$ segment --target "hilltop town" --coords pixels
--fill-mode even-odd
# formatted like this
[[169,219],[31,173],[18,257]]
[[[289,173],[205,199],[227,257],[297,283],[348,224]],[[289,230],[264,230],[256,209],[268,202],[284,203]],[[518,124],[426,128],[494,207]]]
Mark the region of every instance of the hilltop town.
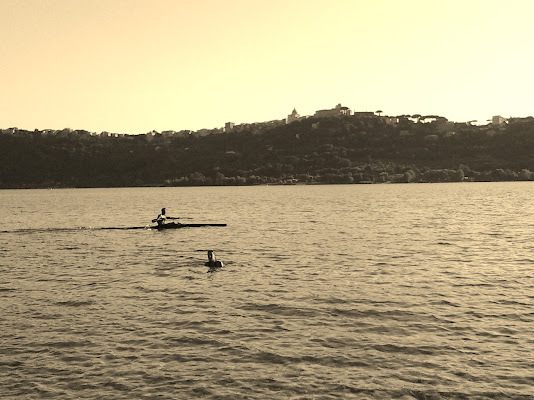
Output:
[[[196,131],[190,130],[182,130],[178,131],[172,130],[167,130],[160,132],[154,130],[137,136],[145,137],[149,141],[157,136],[170,137],[200,137],[217,134],[241,132],[247,131],[253,134],[257,134],[276,127],[302,120],[310,117],[301,117],[294,108],[292,113],[285,118],[262,122],[258,122],[238,124],[231,122],[226,122],[223,128],[201,129]],[[36,130],[32,132],[43,135],[58,136],[72,136],[81,137],[85,136],[110,137],[127,137],[133,135],[114,133],[105,131],[97,133],[84,130],[74,130],[69,128],[58,130],[48,129]],[[339,104],[331,110],[320,110],[316,111],[313,117],[319,118],[333,116],[354,115],[354,113],[347,107],[343,107]],[[26,131],[14,127],[6,129],[0,129],[0,133],[7,134],[22,134]],[[376,116],[371,112],[362,112],[355,115],[369,116]]]
[[[454,123],[449,121],[443,117],[437,116],[405,115],[393,117],[387,116],[382,116],[383,111],[369,112],[356,112],[345,106],[338,104],[334,108],[330,109],[317,110],[312,116],[300,116],[295,108],[286,118],[273,120],[264,122],[259,122],[236,124],[232,122],[226,122],[224,127],[208,129],[192,130],[167,130],[160,132],[153,130],[144,134],[136,135],[132,135],[121,133],[114,133],[106,131],[98,132],[91,132],[86,130],[66,128],[60,130],[46,129],[29,131],[12,127],[4,129],[0,129],[0,134],[23,134],[34,133],[46,136],[59,136],[80,137],[89,136],[106,138],[113,137],[128,137],[132,136],[143,137],[149,141],[158,136],[167,137],[200,137],[225,133],[248,132],[252,134],[258,134],[273,128],[289,124],[311,118],[320,118],[350,116],[365,118],[379,118],[387,124],[393,126],[398,125],[402,118],[407,118],[417,122],[428,123],[437,121],[442,126],[442,131],[454,131]],[[492,126],[500,126],[508,120],[500,116],[493,116],[491,123]],[[470,125],[477,121],[470,121],[465,124]]]
[[151,186],[293,184],[370,183],[534,180],[534,118],[507,118],[495,115],[486,125],[475,125],[473,121],[458,123],[436,115],[415,115],[384,116],[382,111],[370,112],[355,112],[339,104],[332,109],[318,110],[311,116],[300,116],[296,108],[283,119],[259,123],[241,124],[227,123],[221,128],[208,130],[149,132],[143,135],[122,135],[106,132],[96,133],[73,129],[27,131],[14,128],[0,129],[0,188]]

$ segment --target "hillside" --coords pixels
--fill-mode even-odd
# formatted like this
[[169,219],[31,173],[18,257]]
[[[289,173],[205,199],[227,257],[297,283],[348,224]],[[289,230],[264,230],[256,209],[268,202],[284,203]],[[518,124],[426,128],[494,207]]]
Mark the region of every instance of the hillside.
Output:
[[148,141],[145,136],[100,137],[74,131],[56,135],[24,131],[0,134],[0,188],[98,187],[168,185],[173,186],[198,185],[236,185],[313,183],[414,182],[532,180],[534,165],[534,118],[512,120],[500,126],[474,126],[450,123],[439,117],[428,124],[401,117],[398,124],[388,125],[385,118],[373,117],[344,116],[318,119],[311,118],[270,129],[260,134],[249,132],[210,135],[203,137],[166,137],[159,135]]

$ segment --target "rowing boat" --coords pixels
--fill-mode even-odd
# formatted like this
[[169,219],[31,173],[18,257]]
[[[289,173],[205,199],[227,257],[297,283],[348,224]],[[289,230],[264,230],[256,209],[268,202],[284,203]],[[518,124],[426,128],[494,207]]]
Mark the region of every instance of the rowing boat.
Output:
[[151,226],[145,226],[123,227],[109,227],[97,228],[104,230],[129,230],[152,229],[157,230],[174,229],[193,227],[209,227],[207,226],[221,227],[228,226],[224,223],[186,223],[186,224],[171,222],[166,224]]
[[199,227],[212,226],[223,227],[228,225],[224,223],[185,223],[187,224],[180,223],[170,222],[172,223],[167,223],[160,225],[152,226],[149,228],[154,229],[160,230],[169,229],[174,229],[190,227]]

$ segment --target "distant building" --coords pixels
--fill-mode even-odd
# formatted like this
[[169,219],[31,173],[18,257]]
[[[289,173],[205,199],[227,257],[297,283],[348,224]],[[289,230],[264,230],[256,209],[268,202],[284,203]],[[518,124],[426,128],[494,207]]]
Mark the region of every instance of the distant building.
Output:
[[219,134],[223,132],[223,128],[215,128],[213,129],[201,129],[191,133],[192,136],[195,137],[203,137],[208,136],[214,134]]
[[438,133],[450,133],[455,131],[455,123],[451,121],[446,120],[445,118],[441,118],[431,123],[434,127],[435,126]]
[[236,125],[232,122],[226,122],[224,128],[224,133],[228,133],[232,132],[235,126]]
[[157,131],[153,130],[154,131],[149,132],[144,135],[146,140],[146,141],[150,142],[158,135],[159,135]]
[[354,112],[350,115],[356,116],[354,117],[367,118],[372,118],[376,117],[375,113],[373,112]]
[[352,115],[352,111],[347,107],[344,107],[340,105],[342,104],[338,104],[335,108],[326,110],[319,110],[315,112],[314,117],[319,118],[335,116]]
[[252,134],[259,134],[267,130],[281,125],[285,125],[286,121],[284,120],[274,120],[270,121],[251,123],[245,123],[233,126],[232,131],[240,133],[243,132],[249,132]]
[[199,137],[201,137],[206,136],[210,134],[210,130],[208,129],[201,129],[194,132],[194,136]]
[[395,117],[382,117],[383,121],[387,124],[385,125],[397,125],[399,122],[399,118]]
[[500,125],[505,123],[506,121],[506,119],[501,116],[497,115],[492,117],[492,124],[496,125]]
[[194,132],[191,130],[182,130],[178,132],[176,132],[175,136],[177,137],[181,137],[181,138],[185,137],[189,137]]
[[295,108],[294,108],[291,114],[287,116],[286,120],[286,124],[289,124],[293,122],[298,121],[302,119],[298,113],[297,112]]
[[251,124],[244,123],[242,124],[237,124],[239,125],[232,124],[232,132],[237,132],[239,133],[249,129],[253,125]]

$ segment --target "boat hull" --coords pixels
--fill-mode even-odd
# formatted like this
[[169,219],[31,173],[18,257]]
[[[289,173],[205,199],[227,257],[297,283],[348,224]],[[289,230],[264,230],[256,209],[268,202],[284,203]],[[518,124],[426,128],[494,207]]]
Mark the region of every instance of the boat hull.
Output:
[[227,226],[227,224],[219,223],[186,223],[188,224],[177,223],[171,222],[173,223],[168,223],[160,225],[152,226],[151,229],[161,230],[172,229],[177,229],[191,227],[202,227],[211,226],[222,227]]

